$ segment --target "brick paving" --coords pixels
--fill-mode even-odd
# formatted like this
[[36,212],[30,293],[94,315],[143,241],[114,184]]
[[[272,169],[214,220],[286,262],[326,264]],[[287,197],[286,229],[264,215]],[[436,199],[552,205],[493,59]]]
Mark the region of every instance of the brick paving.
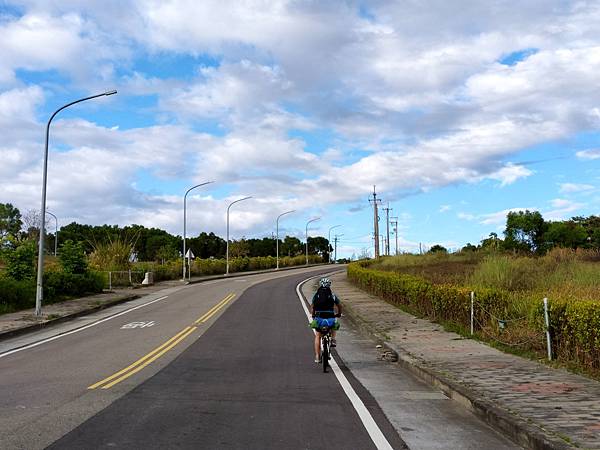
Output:
[[463,392],[468,392],[471,399],[479,399],[489,402],[512,417],[531,426],[549,440],[550,444],[540,448],[568,448],[573,445],[581,448],[600,449],[600,382],[596,381],[517,356],[507,354],[474,340],[464,338],[457,334],[444,331],[441,326],[412,316],[378,298],[370,295],[349,283],[344,272],[331,276],[334,291],[349,308],[351,316],[360,323],[362,328],[369,330],[406,360],[443,380],[447,380],[463,388]]

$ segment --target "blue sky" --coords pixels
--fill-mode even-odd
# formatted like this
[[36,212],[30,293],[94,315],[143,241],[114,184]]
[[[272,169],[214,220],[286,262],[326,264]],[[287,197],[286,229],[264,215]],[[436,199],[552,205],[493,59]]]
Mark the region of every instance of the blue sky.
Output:
[[245,195],[254,197],[232,208],[232,237],[261,237],[273,234],[277,215],[292,208],[297,211],[281,220],[280,231],[303,238],[307,220],[322,217],[311,226],[311,233],[327,236],[330,226],[340,224],[339,256],[372,252],[372,210],[367,200],[374,186],[399,219],[399,250],[413,252],[439,243],[453,250],[503,230],[507,211],[529,208],[539,210],[547,220],[564,220],[573,216],[597,214],[600,206],[600,89],[596,80],[600,67],[600,4],[541,0],[520,6],[463,1],[450,6],[441,0],[407,4],[373,1],[308,2],[290,1],[199,2],[57,1],[0,1],[0,131],[0,202],[11,202],[24,213],[39,209],[44,128],[50,114],[67,101],[115,88],[119,94],[87,102],[61,112],[52,125],[47,205],[64,225],[72,221],[93,224],[141,224],[183,234],[182,195],[188,187],[212,179],[216,183],[193,192],[188,199],[189,235],[209,230],[224,236],[226,205]]

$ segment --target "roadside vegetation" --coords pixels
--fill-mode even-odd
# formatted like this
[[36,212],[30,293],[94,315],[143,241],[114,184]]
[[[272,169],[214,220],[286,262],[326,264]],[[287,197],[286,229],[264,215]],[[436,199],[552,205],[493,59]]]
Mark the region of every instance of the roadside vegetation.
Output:
[[[569,368],[600,379],[600,250],[597,245],[600,234],[600,221],[597,217],[577,218],[564,222],[545,223],[538,213],[509,213],[503,240],[494,234],[477,246],[469,244],[458,253],[448,254],[442,246],[435,246],[428,253],[421,255],[406,254],[350,264],[348,271],[349,278],[360,287],[411,313],[436,321],[466,336],[470,336],[471,292],[474,292],[474,336],[504,350],[542,360],[546,358],[546,350],[543,299],[548,297],[552,353],[556,362]],[[564,231],[560,237],[557,229]]]
[[[106,287],[127,286],[141,283],[145,272],[153,272],[155,281],[181,279],[183,269],[180,249],[183,245],[181,237],[171,235],[163,230],[135,225],[123,227],[105,225],[94,226],[72,223],[59,229],[57,247],[55,233],[47,233],[43,283],[45,304],[102,292]],[[22,216],[19,210],[10,204],[0,204],[0,314],[31,308],[35,306],[37,263],[37,243],[39,235],[39,213],[31,211]],[[276,240],[272,238],[230,240],[229,272],[252,271],[276,267]],[[191,276],[223,274],[226,270],[225,250],[227,242],[213,233],[202,232],[197,236],[188,238],[186,244],[195,256],[190,265]],[[304,243],[295,237],[287,236],[279,242],[280,267],[302,265],[306,263]],[[319,263],[328,259],[331,247],[324,237],[308,237],[309,263]]]

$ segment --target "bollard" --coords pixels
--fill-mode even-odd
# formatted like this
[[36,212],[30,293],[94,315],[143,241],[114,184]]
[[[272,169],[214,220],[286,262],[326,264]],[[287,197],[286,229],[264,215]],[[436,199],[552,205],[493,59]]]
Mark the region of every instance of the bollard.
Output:
[[113,290],[112,289],[112,273],[111,271],[107,272],[109,273],[109,291]]
[[471,299],[471,303],[470,320],[470,334],[473,335],[474,333],[474,293],[472,290],[470,295]]
[[544,305],[544,311],[546,330],[547,351],[548,359],[550,362],[552,359],[551,341],[549,326],[550,326],[549,322],[548,305],[548,299],[544,297],[543,301]]

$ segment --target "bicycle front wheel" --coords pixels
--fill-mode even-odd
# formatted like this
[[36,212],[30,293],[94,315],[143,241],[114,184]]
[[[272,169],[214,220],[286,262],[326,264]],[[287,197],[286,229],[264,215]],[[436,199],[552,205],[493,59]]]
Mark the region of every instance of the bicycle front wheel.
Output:
[[327,368],[329,365],[329,360],[330,354],[329,343],[327,339],[324,339],[323,342],[322,356],[323,372],[325,373],[327,372]]

